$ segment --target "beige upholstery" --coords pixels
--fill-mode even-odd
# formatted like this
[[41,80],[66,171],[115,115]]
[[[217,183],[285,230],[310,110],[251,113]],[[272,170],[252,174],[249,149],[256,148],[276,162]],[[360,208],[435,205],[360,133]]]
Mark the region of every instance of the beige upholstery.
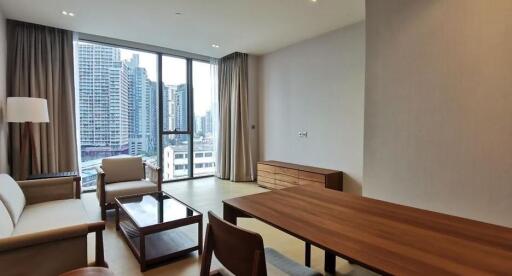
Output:
[[12,220],[7,209],[4,204],[0,200],[0,238],[6,237],[11,235],[13,231],[14,227]]
[[23,192],[18,184],[9,175],[5,174],[0,174],[0,200],[2,201],[9,212],[13,223],[16,224],[22,212],[26,202]]
[[97,181],[97,188],[96,192],[101,210],[101,216],[102,220],[106,220],[106,213],[107,209],[112,209],[115,205],[115,198],[123,196],[161,191],[162,179],[161,169],[157,166],[146,163],[139,157],[127,157],[123,156],[104,159],[102,161],[102,166],[96,168],[98,174]]
[[80,191],[75,191],[77,186],[72,184],[76,182],[74,177],[62,177],[60,178],[54,178],[31,180],[22,181],[18,181],[18,183],[21,188],[22,189],[26,199],[26,204],[34,204],[42,202],[59,200],[73,198],[75,194],[79,195]]
[[[77,268],[87,266],[87,235],[91,232],[96,232],[96,262],[100,265],[104,265],[102,233],[105,227],[104,222],[89,222],[88,215],[77,193],[80,180],[74,177],[23,181],[19,185],[7,175],[1,175],[0,193],[2,197],[0,203],[0,275],[56,275]],[[17,221],[13,223],[9,212],[3,203],[6,198],[12,206],[23,206]],[[27,195],[27,202],[39,202],[39,203],[25,205],[25,195]]]
[[158,190],[157,184],[149,181],[143,180],[138,181],[133,181],[114,183],[109,184],[105,186],[105,203],[113,203],[115,198],[118,197],[137,194],[147,193],[159,191]]
[[110,158],[102,159],[102,168],[105,174],[105,183],[111,183],[129,181],[135,180],[139,180],[144,178],[144,173],[143,162],[141,157],[114,157]]
[[48,230],[61,228],[74,225],[84,224],[89,222],[88,215],[80,199],[68,199],[64,200],[50,201],[32,205],[27,205],[14,229],[13,235],[17,235]]

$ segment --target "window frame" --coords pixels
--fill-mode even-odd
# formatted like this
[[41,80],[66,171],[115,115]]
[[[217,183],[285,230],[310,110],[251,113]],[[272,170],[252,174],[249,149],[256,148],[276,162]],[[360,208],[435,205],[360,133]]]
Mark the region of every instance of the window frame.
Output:
[[[171,180],[164,180],[163,183],[169,183],[209,177],[211,177],[215,174],[207,175],[203,175],[194,177],[194,163],[193,159],[194,153],[193,151],[194,147],[193,137],[195,126],[194,122],[193,83],[193,61],[209,63],[217,59],[212,57],[178,50],[141,43],[106,37],[77,32],[75,35],[76,44],[81,41],[108,46],[149,53],[157,55],[157,74],[158,113],[157,115],[158,125],[157,142],[158,152],[157,160],[158,164],[162,169],[164,154],[162,144],[164,135],[175,134],[181,134],[188,135],[190,146],[188,152],[184,154],[184,158],[188,158],[188,177]],[[182,58],[186,60],[187,98],[187,125],[188,123],[187,131],[172,131],[163,129],[163,115],[162,100],[163,102],[162,60],[164,56],[168,56],[178,58]],[[80,79],[76,77],[79,67],[75,67],[75,82],[78,84]],[[79,103],[77,100],[75,106],[79,107]],[[79,114],[78,107],[76,113]],[[94,191],[98,188],[90,190]],[[81,130],[77,129],[78,133]],[[81,171],[81,164],[79,164],[80,168]]]

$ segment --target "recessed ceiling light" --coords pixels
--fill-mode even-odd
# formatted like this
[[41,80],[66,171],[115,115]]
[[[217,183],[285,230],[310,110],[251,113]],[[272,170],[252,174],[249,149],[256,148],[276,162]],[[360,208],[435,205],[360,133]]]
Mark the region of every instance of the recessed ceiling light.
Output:
[[214,48],[219,48],[220,46],[216,44],[215,44],[210,45]]
[[318,1],[316,0],[310,0],[311,2],[316,3]]
[[63,14],[61,15],[68,16],[74,17],[75,15],[75,13],[71,12],[69,12],[64,10],[61,12]]

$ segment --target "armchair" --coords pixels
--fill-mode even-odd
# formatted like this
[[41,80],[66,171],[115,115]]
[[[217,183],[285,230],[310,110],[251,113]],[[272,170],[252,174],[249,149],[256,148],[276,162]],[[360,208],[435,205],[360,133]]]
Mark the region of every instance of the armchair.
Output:
[[142,158],[138,157],[115,157],[103,159],[101,167],[97,168],[98,177],[97,178],[97,195],[101,210],[101,216],[102,220],[106,220],[106,210],[114,207],[116,197],[161,191],[162,179],[161,169],[157,166],[143,162]]
[[0,174],[0,236],[0,265],[3,275],[56,275],[77,268],[87,266],[87,234],[96,233],[96,266],[105,266],[102,233],[106,224],[102,221],[90,221],[80,198],[80,177],[70,177],[22,181],[16,182],[9,176],[5,174]]

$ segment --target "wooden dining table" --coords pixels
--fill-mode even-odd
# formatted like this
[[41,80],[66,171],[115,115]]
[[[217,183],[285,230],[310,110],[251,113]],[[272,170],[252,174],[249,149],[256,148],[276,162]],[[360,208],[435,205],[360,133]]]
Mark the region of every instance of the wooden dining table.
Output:
[[381,274],[408,275],[512,275],[512,228],[505,227],[463,218],[382,201],[309,185],[289,188],[225,200],[223,202],[224,219],[236,225],[237,217],[250,217],[255,218],[319,248],[325,250],[325,271],[335,272],[335,260],[337,256]]

